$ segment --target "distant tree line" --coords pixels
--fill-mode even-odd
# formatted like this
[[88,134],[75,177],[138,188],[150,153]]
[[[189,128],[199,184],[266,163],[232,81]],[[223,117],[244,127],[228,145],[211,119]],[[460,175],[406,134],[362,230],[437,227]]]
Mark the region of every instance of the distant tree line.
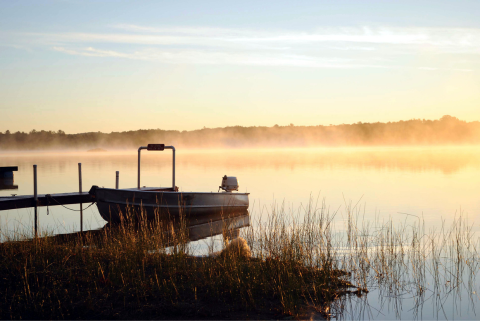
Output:
[[161,143],[170,144],[184,148],[234,148],[338,146],[406,145],[480,144],[480,121],[467,122],[447,115],[437,120],[414,119],[405,121],[382,123],[362,123],[322,126],[296,126],[292,124],[285,126],[264,127],[260,126],[250,127],[235,126],[222,128],[206,128],[189,131],[184,131],[153,129],[107,133],[95,132],[72,134],[67,134],[63,131],[39,131],[33,130],[28,133],[22,132],[12,133],[8,130],[0,133],[0,150],[80,149],[81,150],[97,148],[111,149],[124,148],[135,148],[151,143]]

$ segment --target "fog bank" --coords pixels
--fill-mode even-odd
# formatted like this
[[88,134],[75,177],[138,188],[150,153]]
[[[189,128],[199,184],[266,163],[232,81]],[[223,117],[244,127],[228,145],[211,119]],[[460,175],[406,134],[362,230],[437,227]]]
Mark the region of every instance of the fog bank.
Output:
[[28,133],[20,132],[12,133],[8,130],[0,133],[0,150],[45,150],[62,149],[85,150],[99,148],[110,150],[115,149],[131,149],[151,143],[163,143],[181,148],[246,148],[267,147],[271,148],[288,147],[354,146],[383,146],[480,144],[480,121],[468,122],[447,115],[437,120],[425,120],[415,119],[404,121],[381,123],[361,123],[324,126],[293,126],[295,125],[266,127],[261,126],[249,127],[236,126],[221,128],[207,128],[190,131],[182,131],[154,129],[106,133],[96,132],[72,134],[66,134],[61,130],[56,132],[50,131],[39,131],[33,130]]

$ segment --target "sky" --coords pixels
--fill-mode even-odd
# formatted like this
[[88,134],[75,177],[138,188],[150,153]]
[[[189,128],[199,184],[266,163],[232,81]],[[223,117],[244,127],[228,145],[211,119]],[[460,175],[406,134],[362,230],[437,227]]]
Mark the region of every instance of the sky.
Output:
[[362,122],[383,122],[413,119],[437,119],[446,114],[471,122],[480,119],[480,0],[388,1],[357,0],[343,1],[101,1],[69,0],[43,1],[18,1],[0,0],[0,131],[63,130],[67,133],[100,131],[105,132],[144,129],[192,130],[206,127],[296,125],[323,125]]

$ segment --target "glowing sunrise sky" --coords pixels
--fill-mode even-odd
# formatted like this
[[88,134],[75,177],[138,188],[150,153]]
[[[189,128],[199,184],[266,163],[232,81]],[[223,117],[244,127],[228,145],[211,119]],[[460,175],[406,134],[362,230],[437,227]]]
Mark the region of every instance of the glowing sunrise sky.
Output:
[[209,127],[275,125],[308,125],[387,121],[416,118],[438,119],[446,113],[467,121],[480,120],[480,1],[366,1],[86,1],[82,0],[32,1],[5,1],[0,1],[0,131],[63,130],[69,133],[96,131],[108,132],[152,128],[187,130]]

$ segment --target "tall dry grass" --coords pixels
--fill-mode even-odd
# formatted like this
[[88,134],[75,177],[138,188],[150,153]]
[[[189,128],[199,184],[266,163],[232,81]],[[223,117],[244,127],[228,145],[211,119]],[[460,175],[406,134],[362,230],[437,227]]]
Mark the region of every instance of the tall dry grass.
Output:
[[480,238],[477,232],[479,222],[469,222],[468,217],[460,212],[451,221],[442,220],[439,228],[429,227],[421,217],[400,214],[396,217],[377,217],[373,220],[366,219],[365,209],[346,203],[342,210],[330,212],[324,201],[319,204],[311,199],[308,204],[294,211],[286,209],[284,204],[274,205],[269,209],[259,210],[258,220],[244,231],[256,257],[298,261],[308,266],[319,268],[325,271],[346,271],[349,275],[348,280],[357,287],[357,291],[346,291],[348,295],[340,295],[329,307],[329,315],[339,318],[368,319],[382,317],[382,311],[373,311],[366,294],[373,289],[379,295],[374,300],[398,318],[419,318],[427,309],[429,317],[449,319],[461,315],[475,318],[480,311],[480,279],[476,276],[480,271]]
[[[120,225],[105,228],[101,232],[65,237],[50,237],[46,234],[36,240],[11,239],[0,245],[0,294],[1,318],[123,318],[184,318],[278,318],[288,315],[301,316],[306,306],[312,307],[327,316],[362,318],[373,316],[366,305],[352,304],[352,299],[366,303],[368,290],[376,289],[385,303],[395,308],[401,318],[402,300],[406,293],[416,300],[412,315],[420,312],[426,301],[442,318],[444,298],[448,296],[470,301],[474,312],[478,298],[477,272],[480,268],[479,239],[470,222],[463,216],[457,217],[451,224],[443,223],[440,229],[429,229],[419,217],[398,223],[391,219],[365,220],[363,214],[357,207],[346,204],[343,221],[340,212],[329,212],[325,204],[316,205],[311,203],[293,213],[280,206],[255,213],[252,225],[241,230],[241,236],[247,240],[253,257],[247,258],[231,253],[215,257],[197,257],[189,245],[185,219],[182,215],[173,222],[134,222],[126,220]],[[224,240],[228,242],[229,226],[224,227]]]
[[[303,247],[307,237],[311,237],[303,227],[289,229],[279,216],[272,216],[268,230],[246,230],[245,236],[253,250],[253,258],[236,255],[235,251],[214,257],[197,257],[191,256],[185,219],[183,214],[174,221],[140,222],[126,219],[119,225],[111,226],[100,231],[73,235],[52,237],[47,234],[33,240],[11,239],[0,245],[1,260],[0,265],[0,291],[1,318],[41,319],[46,318],[87,319],[119,318],[123,319],[154,318],[164,319],[179,318],[221,318],[229,316],[236,318],[273,318],[288,315],[300,315],[306,304],[322,309],[351,285],[343,279],[346,273],[336,270],[328,253],[318,257],[308,254],[308,249]],[[226,243],[229,237],[229,226],[225,226],[224,232]]]

